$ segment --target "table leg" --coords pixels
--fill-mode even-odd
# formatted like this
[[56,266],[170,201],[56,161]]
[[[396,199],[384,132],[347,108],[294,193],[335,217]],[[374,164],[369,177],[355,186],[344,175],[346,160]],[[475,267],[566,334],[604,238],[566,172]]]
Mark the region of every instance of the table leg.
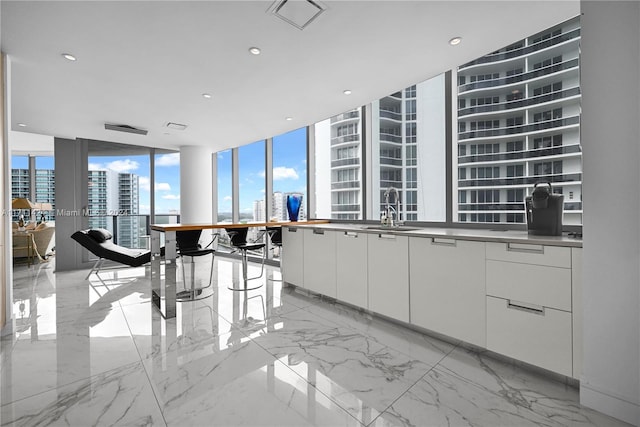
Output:
[[[152,230],[151,235],[151,278],[152,302],[165,318],[174,318],[176,315],[176,231],[168,231],[164,233],[165,239],[165,250],[164,257],[161,256],[161,232]],[[161,267],[164,258],[164,281],[162,280]],[[164,299],[164,312],[162,305]]]

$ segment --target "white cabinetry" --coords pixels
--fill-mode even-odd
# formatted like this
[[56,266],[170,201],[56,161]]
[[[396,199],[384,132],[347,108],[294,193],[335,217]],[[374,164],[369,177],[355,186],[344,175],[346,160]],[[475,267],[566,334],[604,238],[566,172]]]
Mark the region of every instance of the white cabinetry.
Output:
[[297,286],[303,286],[304,276],[303,260],[304,246],[304,237],[302,229],[295,227],[282,226],[282,243],[281,269],[284,281]]
[[390,234],[379,233],[369,235],[367,240],[368,244],[368,280],[369,284],[368,309],[377,313],[405,322],[409,322],[409,318],[408,237]]
[[432,237],[411,237],[409,241],[410,267],[411,323],[482,347],[486,345],[485,243]]
[[368,308],[367,255],[368,250],[367,245],[368,234],[354,231],[345,231],[336,233],[336,247],[337,299],[362,308]]
[[582,375],[582,348],[583,344],[582,299],[582,248],[571,248],[572,260],[572,308],[573,330],[573,377],[580,379]]
[[487,291],[487,349],[569,376],[573,376],[571,248],[509,243],[487,243],[486,287]]
[[336,232],[322,229],[311,229],[307,228],[303,230],[304,232],[304,252],[303,250],[304,278],[303,287],[311,291],[334,298],[336,297]]

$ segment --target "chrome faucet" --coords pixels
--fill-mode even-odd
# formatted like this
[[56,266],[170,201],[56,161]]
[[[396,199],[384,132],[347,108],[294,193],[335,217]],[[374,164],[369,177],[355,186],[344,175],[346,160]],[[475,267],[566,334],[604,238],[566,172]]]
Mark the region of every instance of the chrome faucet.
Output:
[[[399,216],[400,212],[400,201],[399,194],[398,190],[394,187],[389,187],[384,194],[387,225],[391,226],[391,227],[400,225],[400,220]],[[392,192],[396,193],[395,194],[395,208],[390,205],[389,197]]]

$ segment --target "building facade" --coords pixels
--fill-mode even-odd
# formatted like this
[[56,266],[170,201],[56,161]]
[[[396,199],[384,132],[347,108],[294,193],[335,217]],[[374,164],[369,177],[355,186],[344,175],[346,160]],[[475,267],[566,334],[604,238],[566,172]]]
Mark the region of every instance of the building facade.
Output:
[[580,122],[580,101],[579,58],[580,24],[576,19],[525,39],[462,66],[457,69],[458,95],[457,99],[458,189],[457,219],[461,222],[481,222],[526,223],[524,201],[537,182],[550,182],[554,192],[564,195],[564,224],[582,224]]

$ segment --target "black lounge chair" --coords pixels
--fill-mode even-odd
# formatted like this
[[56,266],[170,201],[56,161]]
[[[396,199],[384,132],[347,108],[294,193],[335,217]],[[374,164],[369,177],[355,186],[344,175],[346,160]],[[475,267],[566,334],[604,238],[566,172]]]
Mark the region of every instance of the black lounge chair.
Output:
[[104,261],[109,260],[113,261],[133,267],[138,267],[151,261],[151,253],[149,250],[137,249],[132,249],[117,245],[112,240],[112,233],[105,229],[97,228],[77,231],[70,236],[81,245],[99,258],[90,271],[85,280],[89,278],[91,274],[95,273],[99,279],[98,273]]

